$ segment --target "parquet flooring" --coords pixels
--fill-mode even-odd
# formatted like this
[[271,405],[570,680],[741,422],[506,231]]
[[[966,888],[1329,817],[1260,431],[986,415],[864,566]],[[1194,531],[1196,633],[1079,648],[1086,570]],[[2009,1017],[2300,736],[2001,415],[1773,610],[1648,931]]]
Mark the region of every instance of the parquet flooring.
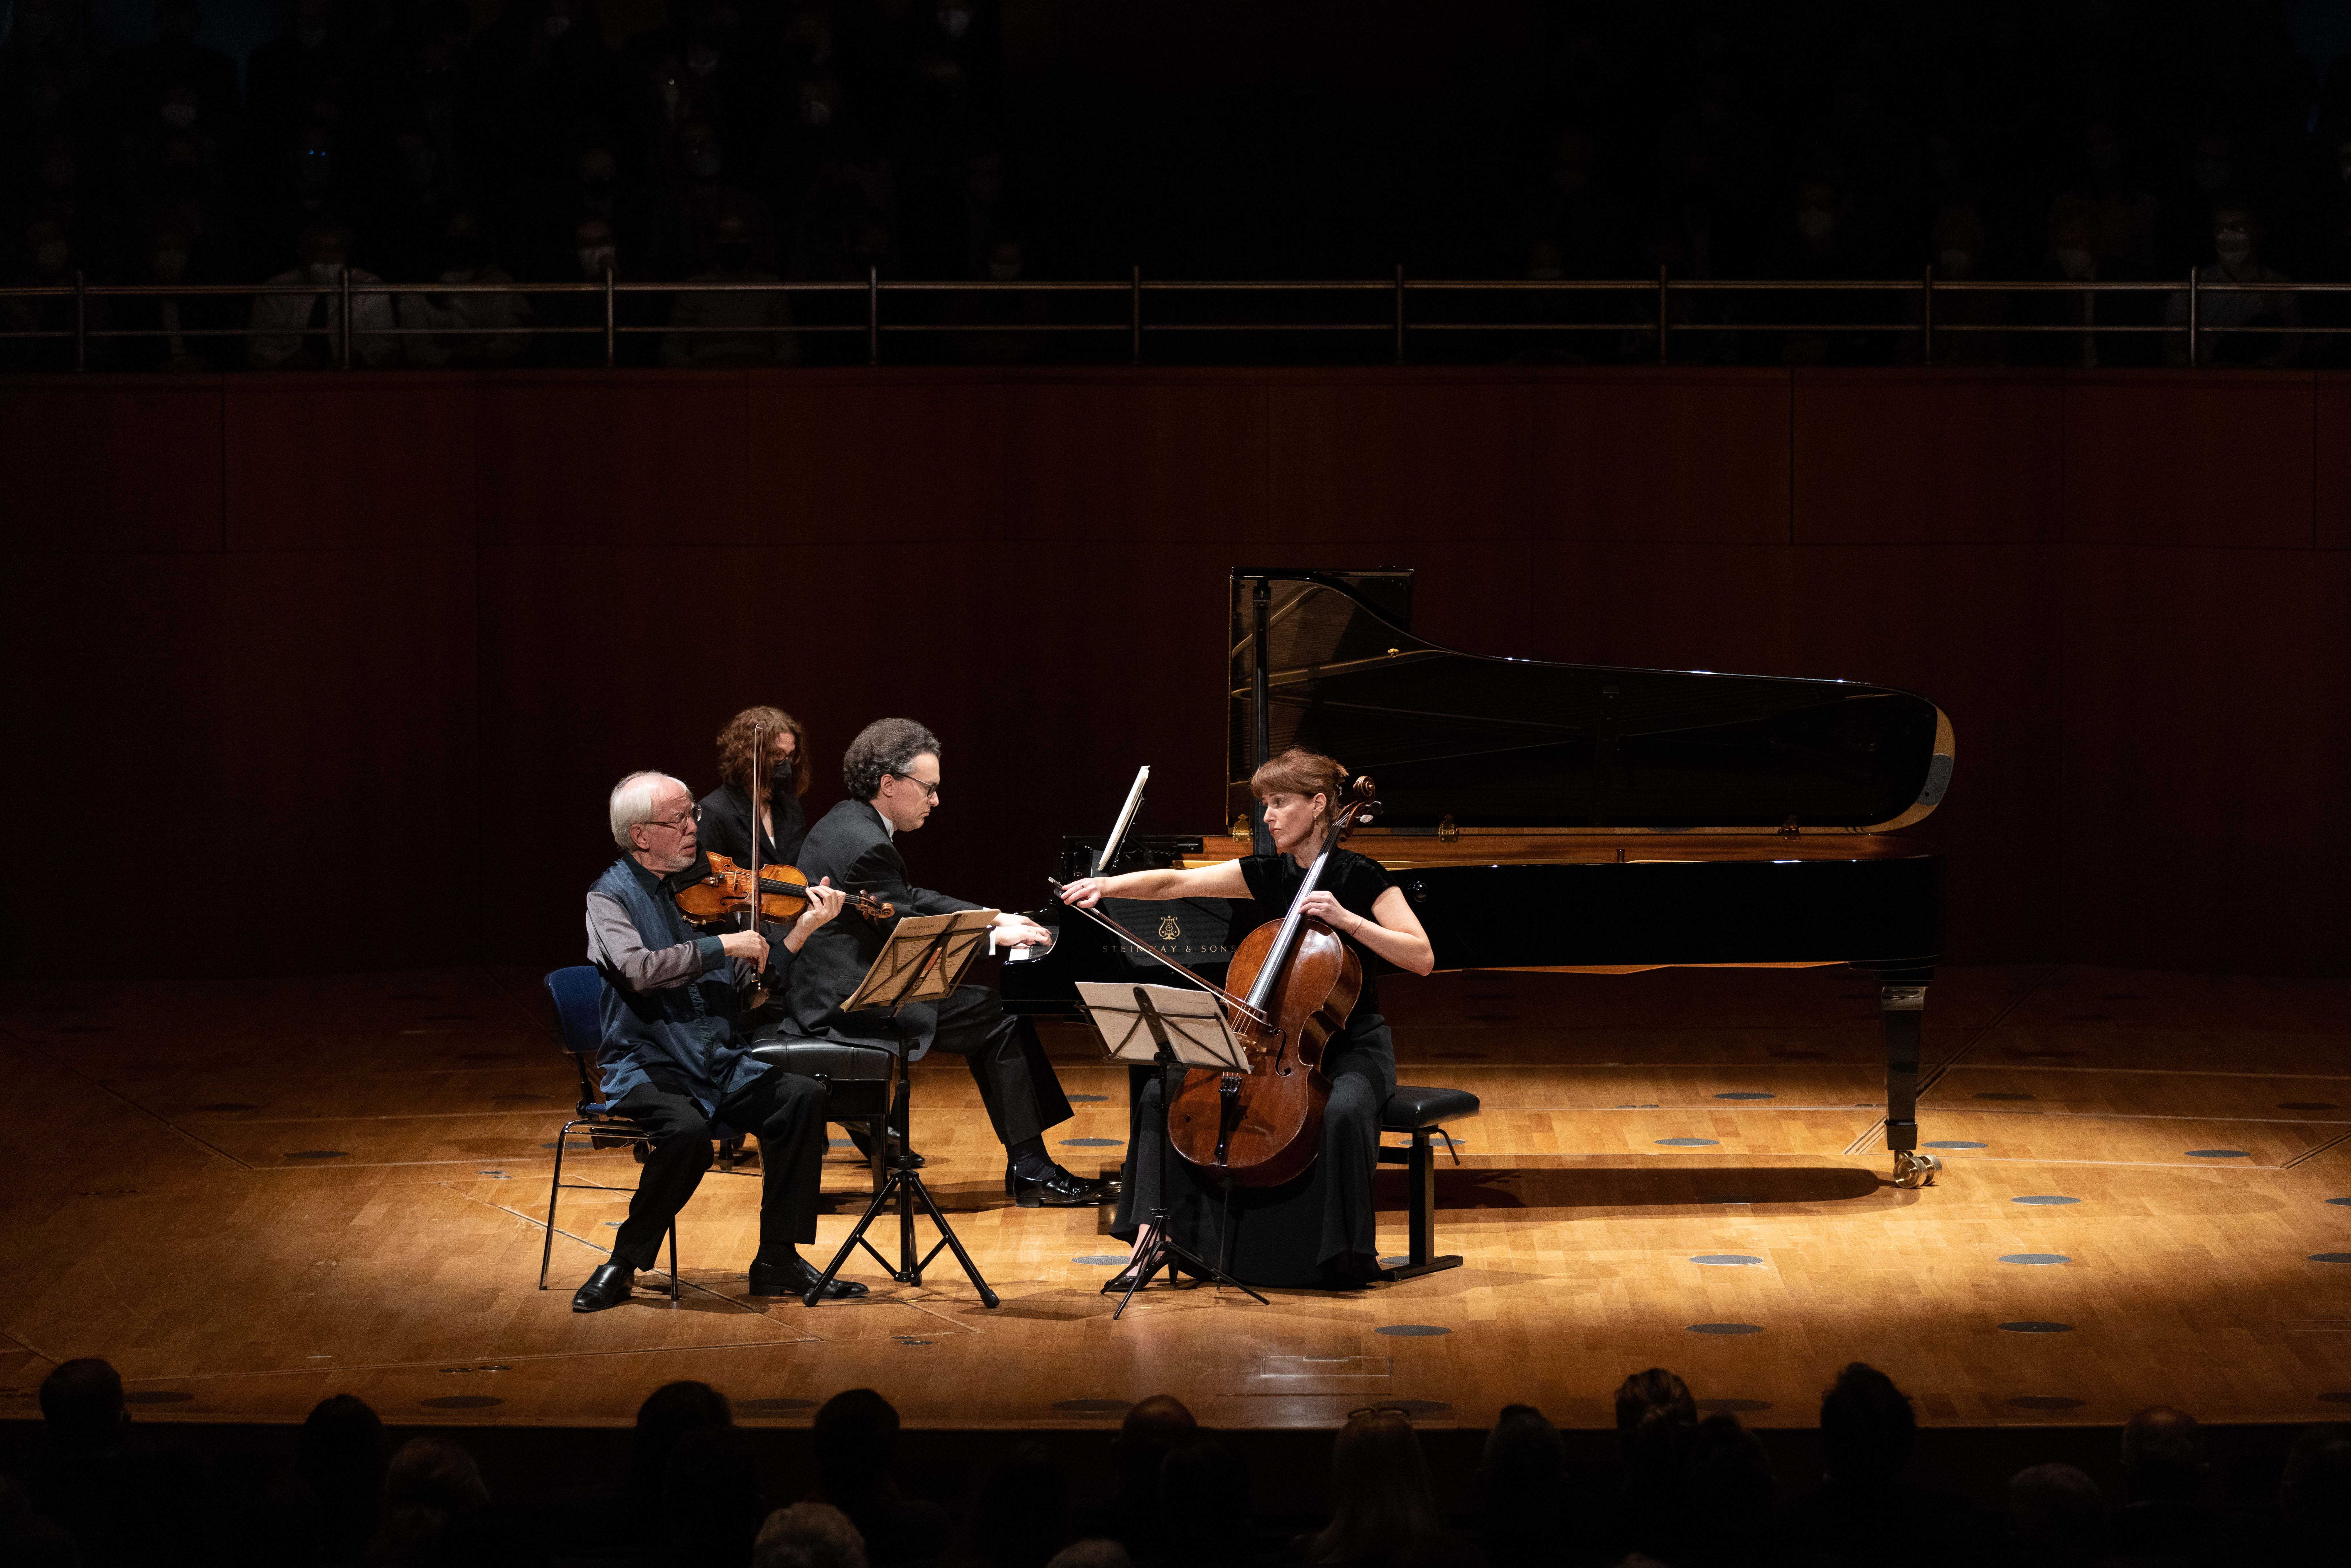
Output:
[[[934,1188],[1005,1302],[988,1312],[946,1259],[925,1283],[817,1310],[747,1304],[743,1270],[756,1233],[757,1172],[710,1176],[680,1227],[685,1295],[580,1318],[568,1304],[626,1203],[622,1192],[565,1195],[549,1291],[536,1290],[553,1138],[574,1094],[528,973],[486,970],[132,987],[97,1000],[43,985],[0,993],[0,1069],[16,1092],[0,1135],[0,1224],[14,1267],[0,1303],[0,1416],[31,1415],[38,1379],[61,1358],[102,1354],[122,1369],[143,1418],[295,1420],[327,1392],[355,1391],[399,1420],[620,1424],[658,1382],[696,1376],[727,1389],[750,1420],[795,1421],[842,1386],[879,1386],[915,1426],[1100,1424],[1147,1392],[1175,1391],[1211,1423],[1236,1427],[1332,1426],[1359,1404],[1405,1400],[1424,1421],[1482,1425],[1520,1398],[1570,1424],[1609,1425],[1608,1394],[1625,1370],[1663,1364],[1755,1424],[1810,1424],[1820,1387],[1848,1359],[1885,1366],[1939,1424],[2117,1420],[2143,1405],[2170,1402],[2210,1420],[2315,1420],[2351,1406],[2351,984],[2022,967],[1951,970],[1930,993],[1922,1134],[1948,1162],[1936,1187],[1902,1192],[1886,1182],[1875,991],[1839,970],[1459,975],[1383,982],[1405,1082],[1460,1084],[1485,1103],[1439,1175],[1439,1242],[1464,1268],[1349,1295],[1153,1291],[1118,1324],[1097,1289],[1119,1249],[1095,1212],[1012,1209],[970,1079],[953,1062],[919,1070],[916,1126]],[[1076,1029],[1047,1030],[1078,1110],[1056,1153],[1085,1171],[1115,1163],[1125,1134],[1126,1073],[1099,1065]],[[845,1146],[827,1165],[826,1245],[846,1233],[864,1176]],[[618,1151],[573,1158],[573,1176],[632,1186],[636,1166]],[[1383,1184],[1382,1245],[1404,1249],[1401,1177]]]

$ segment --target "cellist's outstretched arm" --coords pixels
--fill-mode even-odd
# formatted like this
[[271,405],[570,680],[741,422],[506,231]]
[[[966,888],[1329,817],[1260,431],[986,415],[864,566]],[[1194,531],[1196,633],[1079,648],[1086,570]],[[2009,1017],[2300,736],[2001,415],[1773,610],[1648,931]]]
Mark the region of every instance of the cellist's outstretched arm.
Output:
[[1064,884],[1059,894],[1064,903],[1081,908],[1092,908],[1104,897],[1152,901],[1195,897],[1249,898],[1251,894],[1238,861],[1230,861],[1212,866],[1194,869],[1169,869],[1141,871],[1107,877],[1087,877]]

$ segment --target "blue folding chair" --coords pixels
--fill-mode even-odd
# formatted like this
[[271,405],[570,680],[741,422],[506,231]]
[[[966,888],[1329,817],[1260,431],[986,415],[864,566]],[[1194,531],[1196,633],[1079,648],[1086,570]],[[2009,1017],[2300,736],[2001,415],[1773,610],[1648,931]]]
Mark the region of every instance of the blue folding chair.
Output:
[[[640,1163],[652,1140],[651,1131],[632,1118],[616,1113],[602,1095],[596,1060],[601,1041],[600,998],[604,980],[596,967],[583,965],[552,970],[543,977],[553,1004],[559,1042],[576,1068],[580,1092],[574,1118],[566,1122],[559,1134],[538,1289],[546,1291],[559,1194],[563,1190],[634,1191],[594,1183],[565,1183],[562,1178],[568,1139],[585,1128],[592,1149],[633,1145]],[[674,1218],[668,1231],[670,1298],[674,1306],[682,1299],[676,1256],[676,1230]]]

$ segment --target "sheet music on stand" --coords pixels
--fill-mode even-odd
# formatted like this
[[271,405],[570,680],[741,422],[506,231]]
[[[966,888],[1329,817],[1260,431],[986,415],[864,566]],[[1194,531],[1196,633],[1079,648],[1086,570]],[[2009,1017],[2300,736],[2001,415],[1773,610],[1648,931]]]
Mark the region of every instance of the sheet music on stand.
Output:
[[1086,1010],[1094,1022],[1112,1058],[1140,1066],[1157,1062],[1160,1036],[1151,1026],[1155,1019],[1165,1031],[1165,1042],[1175,1061],[1186,1067],[1240,1072],[1249,1071],[1249,1059],[1226,1022],[1223,1000],[1212,993],[1186,988],[1081,981],[1077,984]]
[[935,915],[909,915],[899,920],[856,991],[840,1005],[843,1013],[873,1008],[895,1009],[915,1002],[941,1000],[952,992],[983,941],[987,939],[1000,911],[979,908]]

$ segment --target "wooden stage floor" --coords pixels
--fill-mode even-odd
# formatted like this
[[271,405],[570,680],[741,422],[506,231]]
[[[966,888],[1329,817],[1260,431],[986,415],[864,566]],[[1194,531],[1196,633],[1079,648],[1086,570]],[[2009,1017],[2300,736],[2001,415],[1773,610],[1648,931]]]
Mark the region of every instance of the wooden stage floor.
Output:
[[[758,1181],[713,1172],[680,1228],[686,1298],[575,1317],[569,1295],[600,1257],[622,1196],[567,1194],[549,1291],[536,1290],[553,1136],[574,1095],[530,973],[485,969],[128,988],[101,1001],[28,984],[0,993],[8,1287],[0,1299],[0,1418],[33,1416],[38,1381],[61,1358],[103,1354],[123,1372],[142,1419],[296,1420],[327,1393],[357,1392],[394,1421],[619,1425],[660,1382],[699,1377],[729,1392],[747,1419],[794,1422],[840,1388],[877,1386],[918,1427],[1043,1427],[1113,1421],[1125,1402],[1165,1390],[1223,1427],[1332,1427],[1360,1405],[1404,1401],[1426,1422],[1486,1426],[1506,1401],[1532,1401],[1565,1426],[1606,1427],[1621,1375],[1661,1364],[1754,1425],[1812,1425],[1819,1390],[1845,1360],[1876,1363],[1915,1395],[1928,1424],[2109,1423],[2158,1402],[2217,1421],[2314,1421],[2351,1414],[2351,983],[2021,967],[1949,970],[1929,994],[1923,1137],[1950,1146],[1938,1186],[1897,1191],[1874,1124],[1882,1093],[1874,988],[1847,971],[1671,971],[1628,977],[1477,974],[1384,981],[1405,1082],[1471,1087],[1487,1110],[1459,1129],[1463,1166],[1441,1172],[1438,1241],[1464,1268],[1354,1294],[1153,1291],[1115,1325],[1098,1288],[1117,1249],[1094,1212],[1012,1209],[974,1089],[958,1063],[919,1071],[916,1129],[935,1187],[1005,1303],[987,1312],[946,1259],[926,1285],[816,1310],[745,1302]],[[1095,1065],[1083,1035],[1048,1030],[1079,1115],[1053,1134],[1080,1170],[1116,1160],[1125,1130],[1125,1073]],[[828,1165],[829,1241],[846,1233],[864,1175],[845,1147]],[[1383,1247],[1402,1251],[1401,1182],[1384,1191]],[[626,1186],[636,1167],[620,1152],[585,1162]]]

